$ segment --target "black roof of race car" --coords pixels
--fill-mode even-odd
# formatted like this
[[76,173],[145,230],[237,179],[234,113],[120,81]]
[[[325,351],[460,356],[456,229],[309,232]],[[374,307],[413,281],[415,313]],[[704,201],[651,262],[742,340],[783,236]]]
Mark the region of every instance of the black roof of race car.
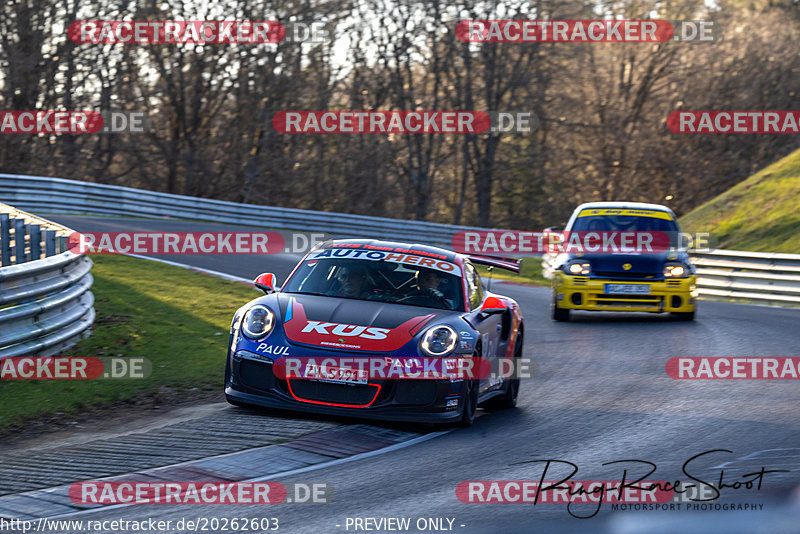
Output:
[[457,260],[460,256],[454,252],[443,248],[427,245],[369,239],[343,239],[341,240],[332,240],[322,243],[319,248],[351,248],[355,249],[362,248],[389,252],[411,254],[417,254],[428,257],[438,257],[443,260],[453,262]]

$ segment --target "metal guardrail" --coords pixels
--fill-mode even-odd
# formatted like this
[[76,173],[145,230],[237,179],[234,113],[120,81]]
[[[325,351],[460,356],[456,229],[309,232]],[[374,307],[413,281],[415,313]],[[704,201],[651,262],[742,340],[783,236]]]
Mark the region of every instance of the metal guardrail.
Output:
[[[64,251],[67,237],[73,230],[0,203],[0,221],[14,229],[13,233],[0,228],[0,248],[3,252],[3,265],[0,269],[0,358],[18,356],[46,356],[58,353],[71,346],[88,333],[95,318],[93,294],[89,291],[93,281],[90,271],[93,262],[84,256]],[[16,260],[14,266],[6,263],[6,253]],[[45,242],[44,250],[40,250],[42,234]]]
[[[447,225],[435,223],[245,204],[148,191],[125,187],[46,177],[0,174],[0,198],[17,206],[43,213],[51,212],[146,217],[170,217],[302,231],[322,231],[339,236],[354,236],[417,242],[450,246],[454,233],[465,230],[480,231],[486,228]],[[800,255],[778,254],[718,250],[689,253],[698,269],[698,286],[702,298],[739,299],[784,304],[800,304]],[[551,277],[553,256],[545,254],[543,258],[543,275]]]
[[69,230],[59,225],[32,215],[0,202],[0,268],[52,256],[66,250],[67,237]]
[[800,254],[767,253],[725,250],[716,250],[707,252],[691,252],[690,257],[697,270],[698,278],[698,291],[704,299],[737,299],[772,304],[800,306]]
[[348,214],[305,210],[238,203],[141,190],[133,188],[46,177],[0,174],[0,199],[21,208],[41,213],[69,213],[147,217],[170,217],[302,231],[322,231],[342,237],[354,236],[435,244],[450,246],[454,232],[465,230],[487,230],[482,228]]
[[[727,250],[719,250],[699,251],[689,251],[690,259],[696,268],[698,293],[703,300],[740,300],[766,304],[800,306],[800,254],[769,253]],[[544,254],[542,260],[543,274],[545,278],[553,278],[555,254]]]

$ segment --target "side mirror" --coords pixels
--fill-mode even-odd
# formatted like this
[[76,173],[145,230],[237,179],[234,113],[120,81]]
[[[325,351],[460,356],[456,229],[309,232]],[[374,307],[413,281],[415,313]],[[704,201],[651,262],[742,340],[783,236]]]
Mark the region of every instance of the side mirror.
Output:
[[263,273],[254,280],[254,284],[256,288],[260,289],[266,293],[264,294],[269,294],[275,292],[275,288],[277,280],[276,274],[271,273]]
[[487,297],[480,309],[480,313],[488,315],[503,313],[507,310],[507,306],[503,301],[496,297]]

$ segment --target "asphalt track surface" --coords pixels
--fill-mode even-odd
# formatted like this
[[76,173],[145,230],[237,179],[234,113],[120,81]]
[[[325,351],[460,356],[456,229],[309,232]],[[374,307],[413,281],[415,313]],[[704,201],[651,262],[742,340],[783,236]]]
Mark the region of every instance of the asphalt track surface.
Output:
[[[522,383],[517,410],[483,413],[472,428],[455,430],[409,447],[276,480],[285,481],[325,482],[334,486],[335,498],[329,504],[283,504],[264,506],[139,505],[81,515],[80,519],[173,519],[207,517],[278,517],[282,532],[355,532],[346,519],[409,517],[413,526],[418,518],[452,518],[454,532],[650,532],[800,532],[800,450],[799,383],[795,380],[673,380],[665,373],[665,361],[674,356],[800,356],[800,310],[701,301],[696,322],[686,323],[651,314],[576,313],[571,323],[555,323],[549,319],[549,288],[496,284],[493,289],[517,299],[522,308],[526,323],[525,356],[536,359],[536,374]],[[650,480],[688,480],[680,469],[692,456],[714,449],[728,449],[691,462],[691,474],[708,481],[717,481],[723,470],[726,484],[764,468],[790,471],[765,475],[761,489],[725,489],[717,503],[763,504],[762,511],[613,511],[607,503],[590,519],[573,519],[565,504],[467,504],[458,501],[454,491],[459,482],[481,480],[540,480],[544,464],[523,462],[546,459],[570,461],[580,468],[572,480],[620,480],[623,466],[601,464],[622,459],[646,460],[658,465]],[[167,259],[246,278],[271,270],[282,280],[298,260],[296,256],[184,256]],[[60,216],[52,218],[79,231],[166,230],[174,231],[243,230],[239,227],[163,220],[105,219]],[[596,504],[570,508],[575,515],[591,515]],[[546,479],[556,479],[569,471],[553,466]],[[642,468],[630,466],[630,476]]]

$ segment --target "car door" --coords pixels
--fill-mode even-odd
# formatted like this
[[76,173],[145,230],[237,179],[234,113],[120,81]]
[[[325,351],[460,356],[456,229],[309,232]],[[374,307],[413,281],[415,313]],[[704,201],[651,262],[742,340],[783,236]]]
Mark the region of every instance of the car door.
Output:
[[[498,358],[501,350],[500,344],[502,328],[503,314],[493,314],[489,315],[481,314],[480,310],[488,296],[479,274],[470,262],[465,261],[465,275],[467,294],[471,311],[470,316],[470,322],[479,333],[482,348],[481,356],[490,361],[493,371],[499,368]],[[480,393],[500,387],[502,383],[499,377],[490,377],[481,378],[479,388]]]

